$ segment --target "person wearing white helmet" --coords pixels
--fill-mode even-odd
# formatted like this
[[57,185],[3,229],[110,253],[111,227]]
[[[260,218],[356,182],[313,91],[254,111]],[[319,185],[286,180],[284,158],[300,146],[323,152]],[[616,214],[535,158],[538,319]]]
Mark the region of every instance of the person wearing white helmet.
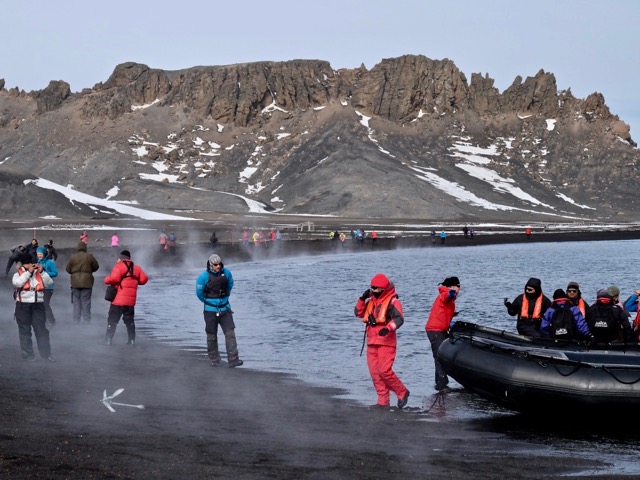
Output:
[[229,301],[229,297],[233,288],[234,282],[231,272],[223,265],[221,257],[216,254],[212,254],[207,261],[207,269],[198,276],[196,283],[196,295],[204,305],[205,330],[207,335],[207,350],[212,366],[218,366],[222,364],[218,346],[217,334],[219,325],[224,333],[227,354],[228,366],[234,368],[243,364],[239,357],[233,315]]

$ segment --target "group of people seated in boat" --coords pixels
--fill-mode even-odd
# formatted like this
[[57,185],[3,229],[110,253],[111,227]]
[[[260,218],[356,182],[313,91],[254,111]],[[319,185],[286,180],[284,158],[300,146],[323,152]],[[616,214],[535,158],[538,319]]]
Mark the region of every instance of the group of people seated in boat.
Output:
[[[554,291],[552,300],[544,295],[540,279],[531,277],[527,282],[523,293],[519,295],[510,303],[506,297],[503,301],[510,316],[517,316],[517,330],[519,334],[531,337],[545,337],[586,341],[591,343],[638,342],[640,333],[640,312],[638,308],[638,301],[640,290],[636,290],[623,304],[620,300],[620,289],[613,285],[598,291],[596,301],[591,306],[584,300],[578,283],[574,281],[568,283],[566,290],[558,289]],[[631,312],[638,312],[634,321],[630,322]]]

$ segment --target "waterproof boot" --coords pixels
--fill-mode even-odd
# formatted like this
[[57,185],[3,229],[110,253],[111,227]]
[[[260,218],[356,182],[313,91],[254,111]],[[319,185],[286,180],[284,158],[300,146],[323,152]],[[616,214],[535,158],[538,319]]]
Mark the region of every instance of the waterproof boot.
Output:
[[239,359],[239,355],[237,347],[237,343],[234,330],[232,329],[225,332],[225,339],[227,352],[228,364],[229,367],[232,368],[243,365],[243,361]]
[[211,362],[212,366],[216,367],[221,365],[221,359],[219,354],[218,347],[217,335],[213,334],[207,334],[207,346],[208,356]]
[[114,336],[116,330],[117,324],[114,324],[108,323],[105,336],[104,344],[108,345],[112,345],[112,340]]
[[229,355],[228,358],[228,366],[231,368],[237,367],[243,365],[243,361],[239,359],[238,353],[236,351],[235,355]]
[[135,345],[135,324],[127,324],[126,327],[127,327],[128,339],[127,344],[130,345]]

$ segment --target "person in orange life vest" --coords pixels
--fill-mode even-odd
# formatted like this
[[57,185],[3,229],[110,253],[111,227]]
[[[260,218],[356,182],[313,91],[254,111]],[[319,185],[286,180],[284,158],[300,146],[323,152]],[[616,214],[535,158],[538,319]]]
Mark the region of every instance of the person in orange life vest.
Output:
[[586,318],[586,313],[590,305],[582,298],[580,288],[578,283],[574,281],[570,281],[567,286],[566,292],[567,298],[571,303],[579,309],[582,314],[582,316]]
[[128,344],[135,345],[135,326],[134,319],[138,285],[145,285],[148,281],[148,277],[142,269],[131,261],[131,253],[127,250],[122,250],[119,255],[117,261],[110,274],[104,280],[104,284],[116,287],[117,293],[115,299],[111,302],[108,313],[107,321],[108,323],[104,343],[111,345],[119,320],[122,317],[127,329],[128,337]]
[[397,405],[399,409],[405,407],[410,393],[392,369],[396,354],[396,348],[397,340],[395,331],[404,323],[404,319],[401,304],[396,293],[395,287],[385,275],[380,273],[374,276],[371,281],[370,286],[357,301],[354,311],[356,316],[362,319],[366,325],[367,347],[367,363],[378,398],[377,406],[386,407],[390,406],[390,391],[394,392],[398,398]]
[[438,288],[438,294],[432,306],[425,328],[430,342],[435,365],[435,390],[440,391],[446,388],[449,382],[448,378],[441,364],[437,358],[437,353],[441,344],[448,336],[448,332],[452,319],[456,315],[455,308],[455,304],[460,288],[460,282],[458,277],[448,277],[442,282]]
[[540,279],[533,277],[526,282],[524,293],[517,296],[512,303],[505,297],[504,304],[507,308],[508,314],[512,316],[517,316],[517,330],[519,334],[534,337],[541,337],[540,328],[541,320],[544,314],[552,304],[551,300],[543,294]]
[[41,357],[52,362],[56,361],[51,354],[49,331],[46,326],[46,313],[44,301],[44,290],[53,284],[53,281],[41,264],[36,263],[29,254],[25,252],[19,258],[17,271],[14,275],[12,281],[15,291],[15,318],[18,325],[22,359],[30,361],[35,360],[32,339],[32,327],[36,338],[38,350]]
[[378,236],[377,232],[374,230],[371,232],[372,246],[375,245],[376,245]]

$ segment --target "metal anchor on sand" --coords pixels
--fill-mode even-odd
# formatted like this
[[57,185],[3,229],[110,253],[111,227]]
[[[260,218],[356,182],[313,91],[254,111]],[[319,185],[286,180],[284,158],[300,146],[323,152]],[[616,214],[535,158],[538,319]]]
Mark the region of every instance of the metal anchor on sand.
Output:
[[114,402],[112,400],[123,392],[125,388],[121,388],[114,391],[113,395],[107,396],[107,390],[105,389],[103,393],[103,397],[101,401],[105,407],[111,411],[111,412],[115,413],[117,411],[111,406],[114,405],[124,406],[131,407],[141,409],[145,409],[144,405],[137,405],[129,404]]

